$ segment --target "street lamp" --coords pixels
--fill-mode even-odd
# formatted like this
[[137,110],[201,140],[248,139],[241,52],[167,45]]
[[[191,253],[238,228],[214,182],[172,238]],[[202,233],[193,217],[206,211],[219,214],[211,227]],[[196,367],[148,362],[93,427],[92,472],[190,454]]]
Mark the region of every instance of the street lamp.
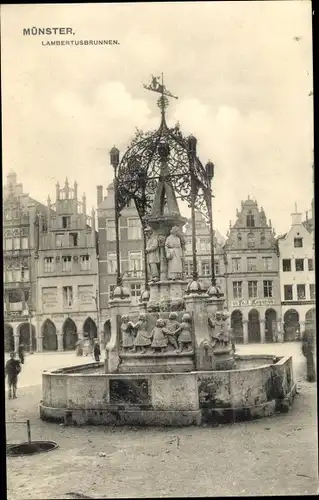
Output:
[[114,170],[114,193],[115,215],[115,221],[116,243],[116,248],[117,270],[117,286],[122,286],[122,281],[120,265],[120,259],[119,236],[119,219],[120,213],[119,215],[118,200],[118,182],[117,171],[119,164],[119,156],[120,152],[114,145],[110,152],[110,162]]
[[210,160],[205,167],[207,179],[209,183],[209,193],[207,198],[207,202],[209,219],[210,232],[211,248],[211,285],[216,286],[215,270],[214,259],[214,232],[213,225],[212,202],[212,180],[214,177],[214,165]]
[[190,166],[191,188],[191,210],[192,232],[192,249],[193,271],[193,281],[197,281],[198,277],[197,264],[196,235],[195,207],[196,197],[196,186],[195,165],[196,151],[197,143],[197,139],[191,134],[187,139],[187,148]]

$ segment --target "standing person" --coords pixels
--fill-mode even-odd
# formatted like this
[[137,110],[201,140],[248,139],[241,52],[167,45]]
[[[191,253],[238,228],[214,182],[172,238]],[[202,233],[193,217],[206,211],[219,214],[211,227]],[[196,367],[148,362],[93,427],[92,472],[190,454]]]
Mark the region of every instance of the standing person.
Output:
[[306,329],[303,336],[302,341],[302,354],[306,357],[307,369],[307,380],[310,382],[315,382],[316,378],[315,364],[314,359],[314,353],[315,349],[314,342],[314,333],[313,329]]
[[15,359],[15,354],[16,353],[12,352],[10,354],[10,358],[7,362],[5,368],[5,374],[7,377],[8,386],[9,392],[9,399],[14,398],[14,400],[17,396],[16,395],[18,376],[18,375],[21,371],[21,366],[20,361]]
[[19,345],[18,352],[18,356],[20,360],[20,363],[23,364],[24,364],[24,345],[23,343]]
[[93,352],[95,361],[98,362],[100,361],[100,357],[101,353],[100,346],[97,338],[96,340],[95,338],[94,343]]

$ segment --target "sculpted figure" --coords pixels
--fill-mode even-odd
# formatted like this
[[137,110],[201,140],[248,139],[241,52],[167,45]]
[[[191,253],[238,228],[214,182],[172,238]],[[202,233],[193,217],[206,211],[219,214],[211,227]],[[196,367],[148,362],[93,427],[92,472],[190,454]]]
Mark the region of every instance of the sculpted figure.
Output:
[[123,348],[125,351],[130,350],[133,348],[134,344],[135,334],[133,322],[129,321],[129,316],[127,315],[123,315],[121,319],[121,324],[120,328],[122,335],[122,344]]
[[149,226],[145,228],[145,233],[148,239],[147,238],[146,250],[147,260],[150,276],[151,281],[158,281],[159,279],[160,255],[159,242],[157,237]]
[[166,336],[168,345],[172,345],[178,351],[177,335],[181,330],[180,324],[177,319],[177,313],[173,312],[169,313],[169,318],[163,331],[164,335]]
[[181,279],[183,271],[183,255],[182,244],[181,240],[179,236],[179,228],[175,225],[171,230],[169,235],[166,240],[165,244],[165,248],[166,256],[168,263],[168,280],[174,280]]
[[228,322],[228,313],[224,312],[222,314],[222,340],[223,346],[227,346],[229,344],[230,340],[230,330]]
[[180,325],[180,333],[178,339],[179,351],[182,352],[186,347],[186,350],[190,350],[191,345],[192,341],[191,330],[192,326],[191,321],[191,316],[187,313],[185,313],[182,317],[182,321]]
[[157,351],[163,352],[167,346],[167,339],[163,332],[163,329],[165,325],[165,321],[163,319],[159,318],[156,322],[156,326],[154,328],[152,332],[152,343],[151,345],[154,350],[154,352],[159,352]]
[[222,317],[222,313],[221,311],[217,311],[214,317],[208,319],[208,322],[211,328],[211,332],[210,334],[212,347],[216,347],[216,344],[221,344],[223,340],[223,329],[224,327]]
[[133,351],[140,350],[141,353],[145,353],[147,348],[151,345],[152,340],[152,332],[148,332],[147,327],[148,326],[147,321],[146,315],[142,312],[139,316],[138,322],[134,325],[134,329],[135,329],[137,333],[135,338],[134,343]]

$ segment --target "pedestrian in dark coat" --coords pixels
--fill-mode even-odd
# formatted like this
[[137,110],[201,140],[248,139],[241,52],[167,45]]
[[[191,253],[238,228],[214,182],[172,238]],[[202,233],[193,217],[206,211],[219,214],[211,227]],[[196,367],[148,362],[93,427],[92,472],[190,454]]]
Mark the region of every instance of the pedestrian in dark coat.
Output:
[[20,363],[23,364],[24,364],[24,344],[20,344],[18,350],[18,356],[20,360]]
[[95,361],[99,362],[100,360],[101,351],[100,350],[100,346],[97,339],[96,338],[94,342],[93,353]]
[[18,376],[21,370],[21,366],[20,361],[15,359],[15,354],[16,353],[12,352],[10,354],[10,358],[7,362],[5,368],[5,376],[7,376],[7,380],[9,393],[9,399],[14,398],[14,400],[17,396],[16,395]]

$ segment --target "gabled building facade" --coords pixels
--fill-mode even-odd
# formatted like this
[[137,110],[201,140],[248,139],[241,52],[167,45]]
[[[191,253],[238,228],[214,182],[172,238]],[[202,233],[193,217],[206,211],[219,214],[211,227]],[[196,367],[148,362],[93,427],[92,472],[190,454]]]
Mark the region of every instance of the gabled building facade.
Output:
[[17,182],[17,174],[11,170],[8,175],[6,184],[3,189],[3,242],[4,256],[3,265],[4,287],[4,343],[5,351],[17,350],[20,343],[24,344],[26,350],[37,349],[35,316],[36,306],[36,262],[34,257],[35,253],[35,224],[39,214],[47,215],[47,207],[33,199],[23,191],[23,185]]
[[277,335],[281,333],[281,300],[279,278],[279,264],[277,244],[271,222],[267,222],[266,216],[263,208],[259,209],[256,201],[249,198],[241,204],[241,210],[237,212],[237,219],[234,225],[230,225],[228,236],[224,248],[226,256],[226,267],[225,271],[228,306],[231,316],[231,323],[237,343],[261,343],[274,341]]
[[[103,186],[97,186],[97,205],[99,244],[99,281],[100,301],[101,323],[104,333],[106,342],[109,336],[109,307],[108,303],[113,290],[116,285],[116,275],[117,271],[116,254],[115,219],[114,187],[112,182],[107,189],[107,195],[103,197]],[[134,202],[132,202],[122,210],[119,220],[121,273],[123,277],[123,284],[129,288],[131,295],[132,304],[137,306],[143,289],[144,275],[143,241],[142,226]]]
[[37,309],[36,322],[38,351],[73,350],[79,334],[87,333],[91,339],[99,337],[99,311],[97,237],[95,226],[95,213],[93,209],[89,216],[87,212],[85,195],[79,201],[77,183],[71,188],[67,179],[64,186],[61,190],[58,182],[56,186],[56,201],[52,204],[48,197],[48,215],[46,219],[39,216],[35,241],[36,275],[37,291]]
[[301,215],[295,206],[295,211],[292,215],[292,224],[288,233],[278,239],[278,243],[280,259],[280,280],[281,300],[283,321],[284,339],[288,341],[300,339],[306,328],[310,328],[315,329],[315,267],[313,237],[302,221]]

